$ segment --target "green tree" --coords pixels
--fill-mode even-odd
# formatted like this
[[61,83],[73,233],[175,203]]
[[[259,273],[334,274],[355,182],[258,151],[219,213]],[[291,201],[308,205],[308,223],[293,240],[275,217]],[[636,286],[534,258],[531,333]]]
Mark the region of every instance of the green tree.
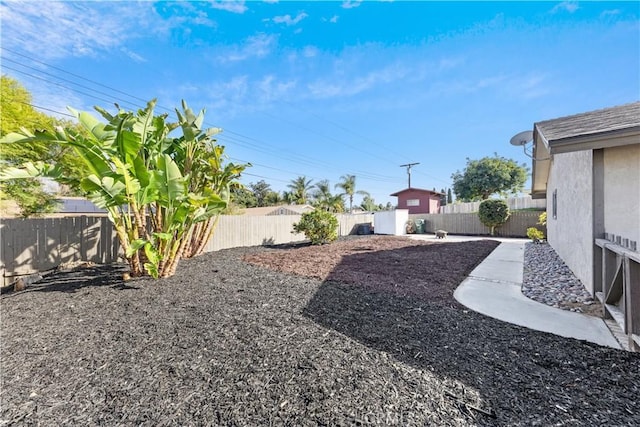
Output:
[[336,188],[340,188],[344,191],[340,194],[343,196],[348,196],[349,202],[349,212],[353,212],[353,199],[355,194],[359,194],[365,196],[369,196],[369,193],[363,190],[356,190],[356,176],[347,174],[340,177],[342,181],[335,185]]
[[255,183],[250,183],[248,187],[252,191],[256,201],[257,206],[259,207],[268,206],[267,199],[269,195],[272,191],[269,184],[265,180],[261,180]]
[[447,191],[447,204],[449,204],[453,203],[453,200],[451,188],[448,188]]
[[[2,74],[0,81],[0,137],[12,132],[18,131],[22,128],[52,130],[55,124],[55,119],[37,111],[31,106],[32,96],[18,81]],[[24,217],[35,216],[54,211],[59,203],[54,195],[45,192],[41,183],[37,178],[21,180],[8,180],[0,183],[0,198],[14,200],[20,209],[20,215]],[[5,147],[0,153],[0,164],[4,167],[17,166],[27,161],[52,160],[57,153],[49,146],[41,142],[30,142]]]
[[[72,147],[78,158],[91,172],[85,176],[65,176],[59,166],[42,162],[29,162],[22,168],[7,168],[3,176],[15,178],[37,176],[53,177],[64,183],[77,182],[93,202],[107,211],[128,261],[132,275],[139,276],[145,272],[154,277],[166,277],[174,275],[179,259],[201,250],[213,231],[217,217],[228,205],[233,184],[247,165],[222,164],[224,147],[215,144],[213,137],[220,129],[200,129],[204,119],[204,110],[196,116],[183,101],[183,111],[176,110],[179,123],[166,123],[166,114],[154,116],[155,99],[137,113],[120,110],[114,115],[101,108],[96,109],[108,123],[103,123],[91,114],[70,109],[86,132],[79,132],[72,128],[57,128],[55,132],[13,133],[6,135],[0,142],[7,144],[18,144],[40,141]],[[178,127],[183,131],[181,137],[173,138],[167,136]]]
[[456,198],[462,201],[470,201],[485,200],[494,194],[498,194],[504,196],[511,194],[516,194],[523,190],[528,174],[528,169],[525,164],[519,165],[513,160],[496,155],[493,157],[485,157],[479,160],[471,160],[467,158],[467,166],[463,172],[458,171],[452,174],[453,188]]
[[[73,127],[78,131],[82,131],[81,127],[74,123],[49,116],[36,110],[32,105],[32,96],[18,81],[4,74],[0,79],[0,128],[0,137],[13,132],[18,132],[23,128],[32,132],[39,131],[47,131],[52,132],[56,126]],[[2,148],[1,157],[3,165],[16,166],[28,161],[43,161],[57,164],[65,175],[70,176],[88,174],[88,169],[77,158],[73,149],[69,146],[43,141],[31,141],[20,144],[13,144]],[[14,187],[17,192],[10,195],[18,198],[24,193],[34,191],[41,191],[41,187],[31,182],[28,189],[21,190],[20,185]],[[82,192],[78,186],[68,187],[67,185],[65,192],[74,195],[78,195]],[[49,199],[55,199],[50,194]]]
[[286,201],[281,193],[276,191],[270,191],[267,195],[265,199],[266,205],[269,206],[274,206],[281,205],[286,203]]
[[292,191],[283,191],[282,195],[283,201],[284,199],[285,204],[291,204],[295,203],[295,197]]
[[38,179],[33,178],[29,179],[11,179],[1,183],[2,191],[2,199],[11,199],[15,201],[19,208],[19,215],[24,218],[41,216],[47,213],[55,212],[59,206],[59,201],[55,196],[46,192]]
[[309,193],[312,188],[312,179],[308,179],[304,176],[300,176],[290,182],[287,187],[291,189],[291,194],[290,198],[292,203],[301,204],[307,204],[309,197]]
[[239,186],[232,189],[231,194],[231,198],[234,204],[241,208],[251,208],[257,206],[257,201],[253,192],[244,186]]
[[495,228],[505,223],[508,219],[510,215],[510,211],[507,204],[504,200],[496,199],[487,199],[480,203],[478,215],[480,220],[485,226],[490,227],[490,233],[492,237],[495,233]]
[[363,200],[360,206],[364,211],[368,211],[370,212],[377,211],[382,209],[381,205],[377,205],[375,204],[375,200],[368,195],[367,195],[363,197]]
[[447,194],[445,190],[446,189],[441,189],[440,194],[441,192],[440,202],[441,206],[443,206],[447,205]]

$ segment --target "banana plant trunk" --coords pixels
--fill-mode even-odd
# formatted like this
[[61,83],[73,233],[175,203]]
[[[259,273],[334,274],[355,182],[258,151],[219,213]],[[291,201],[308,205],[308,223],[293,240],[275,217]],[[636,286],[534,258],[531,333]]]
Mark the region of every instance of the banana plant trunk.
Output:
[[184,258],[190,258],[201,255],[204,251],[205,247],[212,237],[219,220],[219,214],[203,222],[198,223],[194,228],[189,244],[184,253]]

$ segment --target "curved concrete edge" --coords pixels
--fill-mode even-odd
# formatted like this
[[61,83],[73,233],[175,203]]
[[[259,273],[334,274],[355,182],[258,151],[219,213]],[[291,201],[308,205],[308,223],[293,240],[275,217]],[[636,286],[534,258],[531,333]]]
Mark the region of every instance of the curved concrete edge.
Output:
[[524,247],[524,243],[501,243],[458,287],[453,294],[456,300],[470,309],[493,318],[532,329],[550,333],[565,337],[588,341],[604,346],[621,349],[620,345],[602,319],[556,308],[531,300],[522,294],[521,290]]

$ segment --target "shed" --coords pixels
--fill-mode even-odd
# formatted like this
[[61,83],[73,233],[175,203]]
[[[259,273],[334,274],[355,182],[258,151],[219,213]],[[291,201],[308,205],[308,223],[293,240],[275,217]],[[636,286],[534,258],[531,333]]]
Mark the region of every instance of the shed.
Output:
[[398,197],[397,209],[408,209],[409,214],[417,214],[438,213],[441,200],[444,194],[439,192],[410,187],[394,193],[390,195],[393,196]]

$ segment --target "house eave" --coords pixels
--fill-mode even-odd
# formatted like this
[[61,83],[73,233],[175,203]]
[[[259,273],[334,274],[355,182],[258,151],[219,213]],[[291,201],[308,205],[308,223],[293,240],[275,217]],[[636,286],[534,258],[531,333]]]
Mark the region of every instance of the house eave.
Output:
[[635,126],[627,128],[576,136],[549,141],[549,150],[551,155],[556,154],[573,152],[587,150],[610,148],[640,143],[640,126]]

